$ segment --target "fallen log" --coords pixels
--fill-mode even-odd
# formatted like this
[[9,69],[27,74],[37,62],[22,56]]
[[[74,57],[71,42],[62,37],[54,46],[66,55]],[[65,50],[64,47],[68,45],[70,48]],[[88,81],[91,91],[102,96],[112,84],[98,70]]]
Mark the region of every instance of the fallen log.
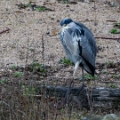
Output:
[[[101,108],[110,109],[115,108],[120,109],[120,88],[105,88],[101,87],[97,88],[92,88],[84,87],[81,91],[81,88],[79,87],[75,87],[71,88],[70,96],[72,100],[72,102],[76,102],[77,104],[81,104],[82,108],[83,107],[91,108],[89,107],[96,108]],[[64,98],[68,89],[69,89],[68,87],[56,86],[58,87],[52,86],[44,86],[44,91],[46,92],[46,96],[50,98],[51,97],[56,96],[54,97]]]

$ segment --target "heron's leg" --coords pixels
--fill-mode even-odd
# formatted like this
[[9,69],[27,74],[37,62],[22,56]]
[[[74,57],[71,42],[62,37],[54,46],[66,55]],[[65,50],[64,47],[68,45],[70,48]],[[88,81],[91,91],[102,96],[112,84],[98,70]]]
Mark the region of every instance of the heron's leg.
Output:
[[84,70],[82,66],[82,84],[84,87]]
[[65,95],[64,102],[63,102],[64,104],[65,106],[70,95],[72,83],[73,83],[73,79],[72,81],[71,79],[67,90]]
[[77,61],[75,64],[73,75],[73,78],[75,78],[75,74],[79,66],[80,62],[81,61]]
[[67,91],[64,99],[64,103],[65,105],[67,101],[71,91],[71,87],[73,82],[74,77],[75,79],[75,74],[79,66],[80,62],[81,61],[77,61],[75,64],[73,75],[73,79],[70,80],[70,83]]

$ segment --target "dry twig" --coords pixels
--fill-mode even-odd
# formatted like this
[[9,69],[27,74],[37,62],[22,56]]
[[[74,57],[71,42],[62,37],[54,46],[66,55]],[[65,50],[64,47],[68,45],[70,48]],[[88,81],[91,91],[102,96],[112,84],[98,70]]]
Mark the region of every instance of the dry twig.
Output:
[[94,37],[97,39],[102,39],[115,40],[120,40],[120,38],[114,38],[102,37]]
[[10,31],[10,29],[8,27],[7,29],[0,32],[0,34],[2,34]]

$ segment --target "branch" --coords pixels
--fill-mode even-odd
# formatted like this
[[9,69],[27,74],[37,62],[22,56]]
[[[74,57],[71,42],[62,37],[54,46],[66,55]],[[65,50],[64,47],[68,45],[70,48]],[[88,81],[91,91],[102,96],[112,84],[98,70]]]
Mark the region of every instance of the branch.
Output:
[[0,32],[0,34],[5,33],[10,31],[10,29],[8,27],[7,29]]
[[102,37],[94,37],[98,39],[102,39],[115,40],[120,40],[120,38],[114,38]]

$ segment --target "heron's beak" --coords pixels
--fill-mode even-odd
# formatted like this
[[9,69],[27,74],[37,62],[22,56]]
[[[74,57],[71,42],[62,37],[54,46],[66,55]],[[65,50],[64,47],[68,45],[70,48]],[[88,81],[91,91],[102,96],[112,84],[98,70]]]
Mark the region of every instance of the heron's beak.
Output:
[[53,35],[58,35],[62,29],[64,29],[65,26],[66,28],[66,24],[62,25],[64,26],[60,26],[60,25],[54,30],[52,32]]
[[52,33],[54,35],[58,35],[60,32],[62,27],[60,26],[59,26],[53,30]]

